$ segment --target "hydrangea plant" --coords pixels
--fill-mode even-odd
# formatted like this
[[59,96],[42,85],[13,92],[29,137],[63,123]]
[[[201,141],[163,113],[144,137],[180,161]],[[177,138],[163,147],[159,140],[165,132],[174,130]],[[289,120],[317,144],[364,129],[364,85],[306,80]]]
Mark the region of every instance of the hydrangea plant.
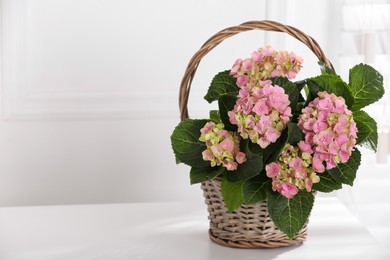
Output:
[[334,71],[321,64],[322,72],[319,76],[293,82],[302,65],[303,59],[294,53],[285,51],[276,51],[269,45],[253,52],[250,58],[236,60],[231,69],[217,74],[212,81],[205,98],[210,103],[217,101],[219,109],[210,111],[210,119],[188,119],[178,124],[171,136],[171,142],[177,161],[191,166],[190,175],[191,184],[199,183],[215,178],[222,178],[221,191],[226,205],[229,211],[237,210],[242,204],[252,204],[266,200],[270,216],[276,226],[291,239],[303,226],[306,222],[314,203],[313,192],[329,192],[340,189],[345,185],[352,186],[361,160],[361,154],[356,146],[362,145],[376,151],[378,137],[376,121],[361,109],[379,100],[384,95],[383,78],[372,66],[362,64],[356,65],[349,71],[349,83],[344,82]]

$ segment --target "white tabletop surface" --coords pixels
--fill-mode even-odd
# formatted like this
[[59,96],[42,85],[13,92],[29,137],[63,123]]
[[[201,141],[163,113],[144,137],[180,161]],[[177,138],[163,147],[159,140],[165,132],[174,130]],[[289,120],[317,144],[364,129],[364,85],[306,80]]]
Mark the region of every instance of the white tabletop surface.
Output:
[[348,210],[345,206],[335,198],[317,198],[310,218],[308,238],[302,245],[276,249],[235,249],[223,247],[210,241],[208,237],[208,224],[206,206],[199,202],[177,203],[145,203],[123,204],[80,205],[62,206],[16,207],[0,208],[0,260],[73,260],[108,259],[112,260],[127,259],[154,259],[185,260],[194,259],[201,260],[216,259],[233,260],[252,259],[324,259],[328,260],[339,259],[390,259],[390,255]]

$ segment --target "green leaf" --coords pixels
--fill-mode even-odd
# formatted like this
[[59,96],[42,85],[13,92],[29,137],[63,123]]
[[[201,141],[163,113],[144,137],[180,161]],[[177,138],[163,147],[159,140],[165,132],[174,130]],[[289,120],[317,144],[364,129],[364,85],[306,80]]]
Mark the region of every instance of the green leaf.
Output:
[[260,201],[265,201],[267,197],[267,193],[268,187],[269,186],[271,182],[270,177],[269,179],[263,171],[264,174],[261,174],[254,177],[245,181],[242,188],[243,196],[243,200],[245,204],[254,204]]
[[225,129],[229,131],[237,131],[237,126],[230,123],[229,117],[228,114],[229,111],[233,110],[236,103],[237,97],[233,95],[227,94],[223,95],[221,95],[218,100],[220,115],[222,121],[225,126]]
[[299,191],[292,199],[288,199],[279,193],[269,190],[267,197],[267,203],[269,214],[275,225],[291,239],[302,229],[308,218],[312,209],[314,202],[314,197],[312,193],[309,193],[304,190]]
[[320,176],[320,182],[318,183],[313,184],[313,190],[314,190],[327,193],[337,190],[341,189],[342,187],[342,183],[338,181],[335,180],[328,172],[318,174],[319,178]]
[[182,163],[180,159],[175,155],[175,160],[176,164],[178,164]]
[[210,114],[209,112],[210,118],[213,122],[220,123],[222,122],[219,114],[219,110],[210,110]]
[[[305,98],[303,96],[301,92],[298,99],[298,103],[304,103],[305,102]],[[302,104],[301,104],[302,106],[304,105]]]
[[359,144],[364,145],[373,150],[376,151],[378,140],[377,126],[376,121],[365,112],[365,111],[360,110],[358,111],[353,112],[353,117],[358,129],[358,134],[357,143],[355,144]]
[[230,212],[231,212],[239,208],[243,202],[242,191],[242,186],[243,182],[231,182],[227,180],[224,175],[224,178],[222,179],[221,188],[221,192],[226,206]]
[[228,171],[225,175],[228,180],[232,182],[235,182],[245,180],[253,177],[259,174],[263,169],[264,164],[263,163],[263,157],[260,155],[250,152],[248,148],[246,148],[245,152],[246,156],[246,160],[243,164],[239,164],[236,171]]
[[354,98],[354,102],[351,110],[356,111],[366,106],[375,102],[381,98],[384,94],[383,80],[383,76],[371,66],[363,64],[355,65],[350,71],[349,78],[349,84],[351,88],[352,94]]
[[328,171],[332,177],[333,178],[337,181],[348,185],[352,186],[355,179],[357,170],[360,164],[361,158],[361,154],[358,149],[355,148],[355,149],[352,153],[349,159],[346,163],[340,163],[336,165],[336,167],[329,170]]
[[210,166],[210,162],[204,161],[202,157],[202,153],[206,148],[206,144],[198,140],[201,134],[200,131],[208,121],[206,120],[198,120],[188,119],[178,124],[178,125],[174,130],[171,136],[171,145],[176,157],[176,161],[182,162],[190,166],[203,168],[202,167]]
[[218,73],[213,79],[206,95],[204,98],[205,99],[210,103],[211,103],[216,100],[218,100],[221,95],[227,94],[231,94],[237,96],[238,92],[238,88],[236,84],[236,78],[230,75],[230,71],[228,70]]
[[334,70],[328,67],[324,62],[320,61],[317,63],[321,66],[320,67],[322,74],[334,74],[334,75],[336,74]]
[[220,166],[218,167],[210,167],[198,168],[192,167],[190,173],[190,178],[191,184],[194,184],[206,181],[214,178],[223,173],[226,169],[225,167]]
[[350,86],[342,80],[339,76],[332,74],[324,74],[307,80],[307,84],[313,98],[317,98],[317,92],[322,91],[326,91],[329,93],[333,93],[338,96],[342,96],[345,100],[348,107],[351,107],[354,102],[354,99],[352,95]]
[[302,131],[299,126],[295,123],[288,122],[290,123],[287,123],[288,134],[287,137],[287,143],[292,144],[290,145],[296,146],[299,141],[304,140],[304,135]]
[[300,96],[300,92],[305,84],[295,84],[284,77],[278,77],[272,79],[272,83],[281,87],[285,90],[285,94],[287,94],[289,98],[290,103],[290,107],[291,107],[293,112],[296,111],[296,107]]

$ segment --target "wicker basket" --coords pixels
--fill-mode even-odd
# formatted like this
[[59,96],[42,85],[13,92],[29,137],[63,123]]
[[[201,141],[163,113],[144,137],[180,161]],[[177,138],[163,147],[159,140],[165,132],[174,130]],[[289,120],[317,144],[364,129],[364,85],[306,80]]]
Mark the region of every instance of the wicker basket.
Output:
[[[210,226],[209,235],[211,240],[219,244],[230,247],[247,248],[274,248],[295,245],[303,242],[306,239],[307,223],[299,233],[291,240],[275,226],[269,216],[266,202],[260,202],[253,205],[243,205],[238,209],[233,212],[228,212],[223,200],[220,187],[221,183],[221,178],[217,178],[204,182],[201,185],[209,213]],[[217,33],[204,43],[200,50],[195,53],[191,59],[187,67],[180,86],[179,105],[182,121],[189,118],[187,106],[191,84],[201,59],[216,46],[226,39],[241,32],[252,30],[261,30],[281,32],[286,33],[307,45],[317,58],[327,66],[333,69],[333,67],[318,44],[315,40],[298,29],[272,21],[263,20],[265,21],[251,21],[235,26],[227,28]]]
[[221,183],[220,177],[209,181],[203,182],[201,186],[209,212],[210,227],[209,234],[211,240],[219,244],[230,247],[243,248],[272,248],[289,246],[298,244],[303,242],[306,238],[307,224],[301,229],[295,237],[291,240],[275,226],[269,215],[267,205],[265,201],[250,205],[242,205],[239,209],[229,213],[224,203],[220,187]]

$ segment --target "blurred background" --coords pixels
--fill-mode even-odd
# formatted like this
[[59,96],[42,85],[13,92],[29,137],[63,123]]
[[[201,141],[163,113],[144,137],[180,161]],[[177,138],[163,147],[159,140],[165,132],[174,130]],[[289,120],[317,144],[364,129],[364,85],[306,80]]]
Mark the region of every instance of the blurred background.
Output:
[[[390,63],[390,1],[360,0],[261,0],[245,1],[218,0],[210,1],[148,0],[1,0],[1,75],[0,166],[0,206],[19,206],[73,204],[203,200],[199,185],[189,185],[189,167],[176,164],[171,150],[169,136],[179,121],[178,92],[180,81],[189,60],[205,41],[219,30],[251,20],[271,19],[297,27],[317,40],[340,75],[348,82],[348,71],[354,64],[362,62],[370,64],[383,74],[387,92],[384,98],[366,110],[378,121],[379,141],[377,153],[363,149],[363,161],[353,188],[347,187],[341,191],[320,196],[338,196],[382,243],[390,249],[390,226],[385,219],[390,213],[390,110],[389,85]],[[304,66],[298,79],[318,75],[319,69],[315,56],[301,43],[287,35],[269,32],[250,31],[226,40],[203,59],[192,86],[189,107],[190,117],[206,117],[211,107],[202,99],[212,78],[217,72],[229,69],[237,57],[248,57],[253,50],[268,44],[280,50],[294,51],[305,59]]]

